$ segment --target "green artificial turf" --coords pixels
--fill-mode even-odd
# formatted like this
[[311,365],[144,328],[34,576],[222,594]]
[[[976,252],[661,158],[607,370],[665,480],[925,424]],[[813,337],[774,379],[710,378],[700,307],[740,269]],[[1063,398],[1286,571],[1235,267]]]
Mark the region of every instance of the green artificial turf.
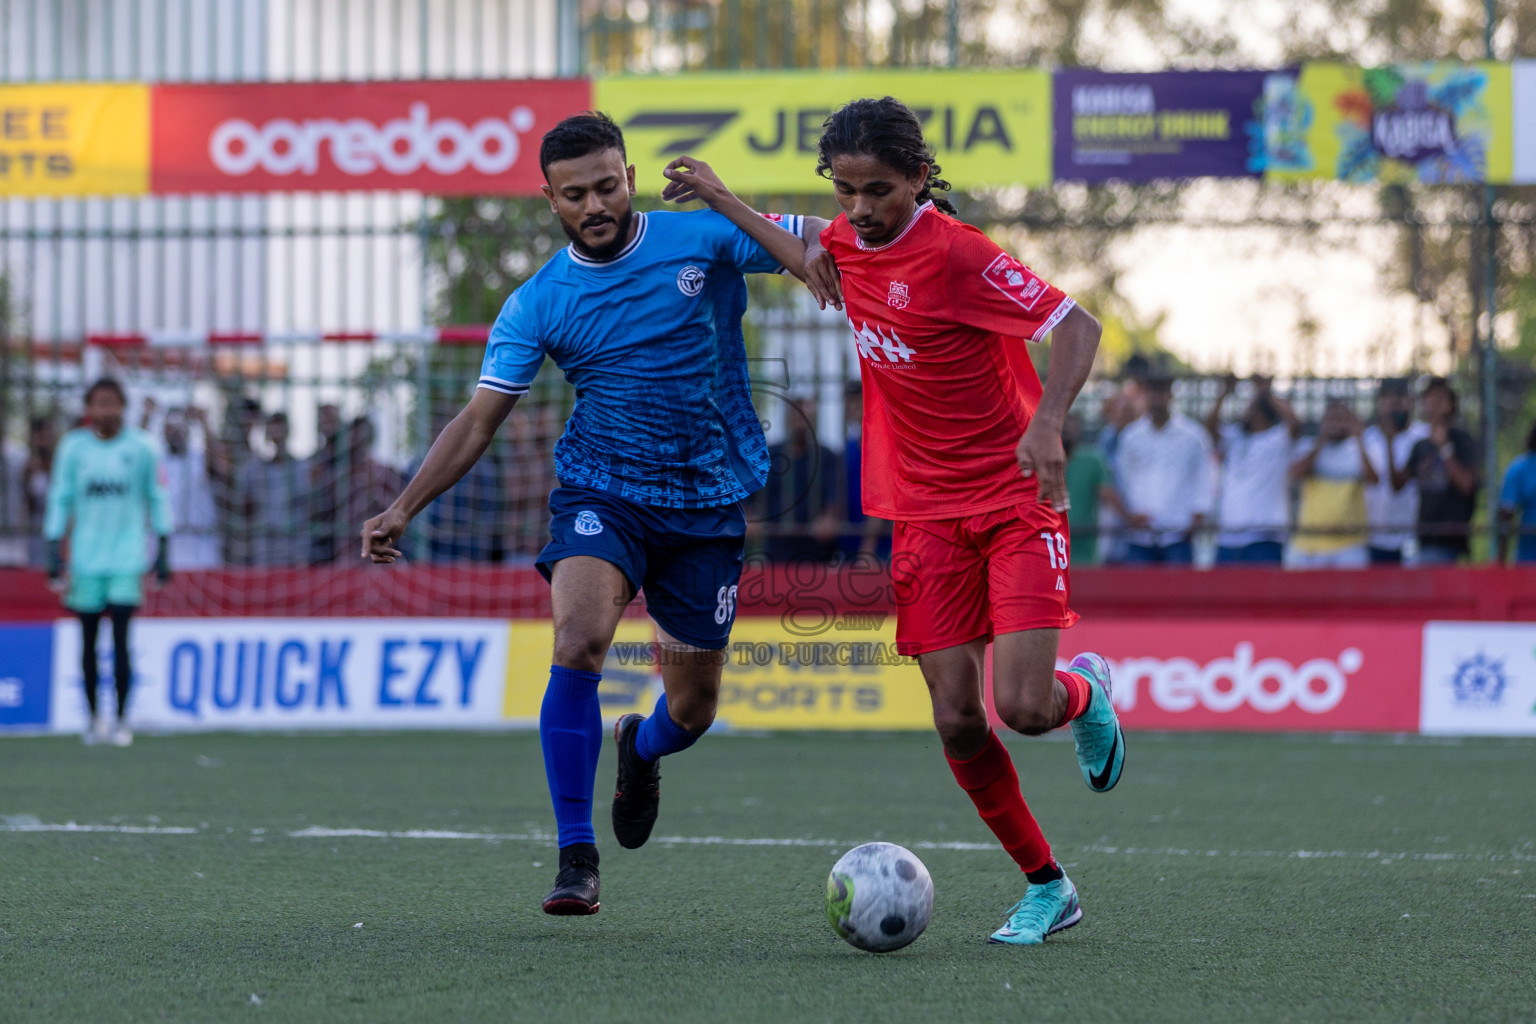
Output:
[[[1123,784],[1102,797],[1084,787],[1068,741],[1011,742],[1030,802],[1083,896],[1084,923],[1032,949],[983,943],[1024,887],[1001,851],[968,848],[990,839],[928,734],[714,736],[664,764],[662,816],[651,844],[637,852],[618,849],[605,823],[613,760],[606,750],[597,785],[604,907],[596,918],[550,919],[538,910],[555,870],[537,736],[437,734],[143,737],[130,749],[86,749],[70,738],[0,740],[0,1021],[795,1021],[1532,1020],[1536,1010],[1536,742],[1218,735],[1133,735]],[[844,848],[877,838],[913,846],[936,881],[934,920],[916,944],[876,957],[847,947],[829,930],[822,904],[826,872]],[[294,836],[315,828],[498,834],[502,839]],[[194,830],[175,834],[32,830],[65,823]],[[700,840],[800,840],[800,846]]]

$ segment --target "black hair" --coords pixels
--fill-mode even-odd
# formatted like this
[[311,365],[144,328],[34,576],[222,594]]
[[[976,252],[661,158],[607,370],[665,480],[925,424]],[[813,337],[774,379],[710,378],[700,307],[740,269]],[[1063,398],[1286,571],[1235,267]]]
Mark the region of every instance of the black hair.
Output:
[[1409,380],[1402,378],[1385,378],[1380,381],[1378,392],[1378,397],[1405,397],[1410,393]]
[[87,405],[98,391],[110,391],[116,395],[120,403],[127,405],[127,400],[125,390],[119,382],[112,378],[102,378],[92,383],[85,393],[84,400]]
[[1421,396],[1426,396],[1434,390],[1443,390],[1450,401],[1452,416],[1459,414],[1459,396],[1454,387],[1447,378],[1439,376],[1431,376],[1423,384],[1421,390]]
[[266,419],[269,424],[273,422],[280,422],[286,425],[290,421],[286,411],[278,410],[267,415]]
[[621,128],[607,115],[596,111],[587,111],[563,119],[542,136],[539,156],[541,169],[547,181],[549,165],[557,162],[573,159],[607,149],[617,149],[628,162]]
[[924,164],[928,165],[927,179],[916,200],[920,204],[931,200],[937,208],[952,215],[958,214],[955,207],[947,198],[933,193],[949,191],[951,184],[938,176],[941,169],[924,137],[920,120],[908,106],[889,96],[877,100],[866,98],[852,101],[831,114],[823,123],[823,131],[818,144],[817,175],[831,178],[831,157],[838,155],[868,155],[910,178]]
[[1533,421],[1531,428],[1526,441],[1527,450],[1536,454],[1536,421]]
[[1254,403],[1254,408],[1266,421],[1271,428],[1281,423],[1281,416],[1273,399],[1268,394],[1257,398]]

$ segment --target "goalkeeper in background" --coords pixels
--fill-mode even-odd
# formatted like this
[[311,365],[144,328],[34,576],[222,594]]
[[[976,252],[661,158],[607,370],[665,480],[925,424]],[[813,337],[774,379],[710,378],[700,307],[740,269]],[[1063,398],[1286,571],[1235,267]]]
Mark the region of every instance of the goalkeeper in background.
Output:
[[[145,433],[124,426],[126,396],[119,382],[102,378],[85,392],[86,426],[70,431],[60,443],[48,492],[44,525],[49,579],[58,589],[65,586],[62,541],[70,539],[65,606],[78,615],[82,629],[81,667],[91,721],[83,737],[87,744],[109,741],[116,746],[128,746],[133,738],[124,718],[132,682],[128,635],[129,621],[142,600],[142,578],[147,568],[146,525],[152,528],[159,541],[153,569],[160,584],[169,581],[168,540],[171,525],[169,504],[156,451]],[[109,731],[105,715],[99,714],[97,641],[103,612],[112,623],[117,714],[115,727]]]

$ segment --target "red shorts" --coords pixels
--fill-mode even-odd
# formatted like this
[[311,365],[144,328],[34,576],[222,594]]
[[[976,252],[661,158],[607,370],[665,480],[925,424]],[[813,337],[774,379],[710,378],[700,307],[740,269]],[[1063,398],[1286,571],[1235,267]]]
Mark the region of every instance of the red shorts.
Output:
[[1009,632],[1070,627],[1080,618],[1070,610],[1069,535],[1066,517],[1041,504],[1028,503],[957,519],[895,523],[891,567],[898,613],[897,648],[901,655],[913,656]]

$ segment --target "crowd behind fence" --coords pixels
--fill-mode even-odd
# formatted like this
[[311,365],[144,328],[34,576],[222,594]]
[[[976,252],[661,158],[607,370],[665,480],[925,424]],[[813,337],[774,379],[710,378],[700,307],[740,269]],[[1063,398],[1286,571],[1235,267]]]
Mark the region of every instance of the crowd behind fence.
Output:
[[[1450,563],[1471,558],[1478,509],[1492,494],[1519,559],[1536,561],[1536,453],[1512,460],[1502,481],[1481,481],[1478,445],[1460,421],[1458,385],[1445,379],[1178,379],[1133,364],[1131,373],[1090,381],[1065,427],[1073,564],[1266,564],[1308,568]],[[149,433],[160,452],[175,530],[170,549],[173,570],[314,566],[358,563],[359,526],[398,495],[434,437],[467,399],[479,348],[398,342],[272,347],[33,350],[8,361],[0,564],[42,564],[40,530],[53,454],[63,432],[78,424],[84,384],[102,374],[121,380],[129,393],[128,423]],[[769,484],[748,501],[750,550],[769,561],[835,562],[890,553],[890,524],[864,515],[859,504],[862,391],[846,339],[816,329],[807,336],[833,354],[828,358],[761,359],[757,392],[773,458]],[[418,563],[531,563],[547,537],[546,498],[555,484],[551,453],[574,400],[557,371],[548,366],[482,460],[414,522],[403,551]],[[788,355],[794,346],[770,335],[764,347]]]

